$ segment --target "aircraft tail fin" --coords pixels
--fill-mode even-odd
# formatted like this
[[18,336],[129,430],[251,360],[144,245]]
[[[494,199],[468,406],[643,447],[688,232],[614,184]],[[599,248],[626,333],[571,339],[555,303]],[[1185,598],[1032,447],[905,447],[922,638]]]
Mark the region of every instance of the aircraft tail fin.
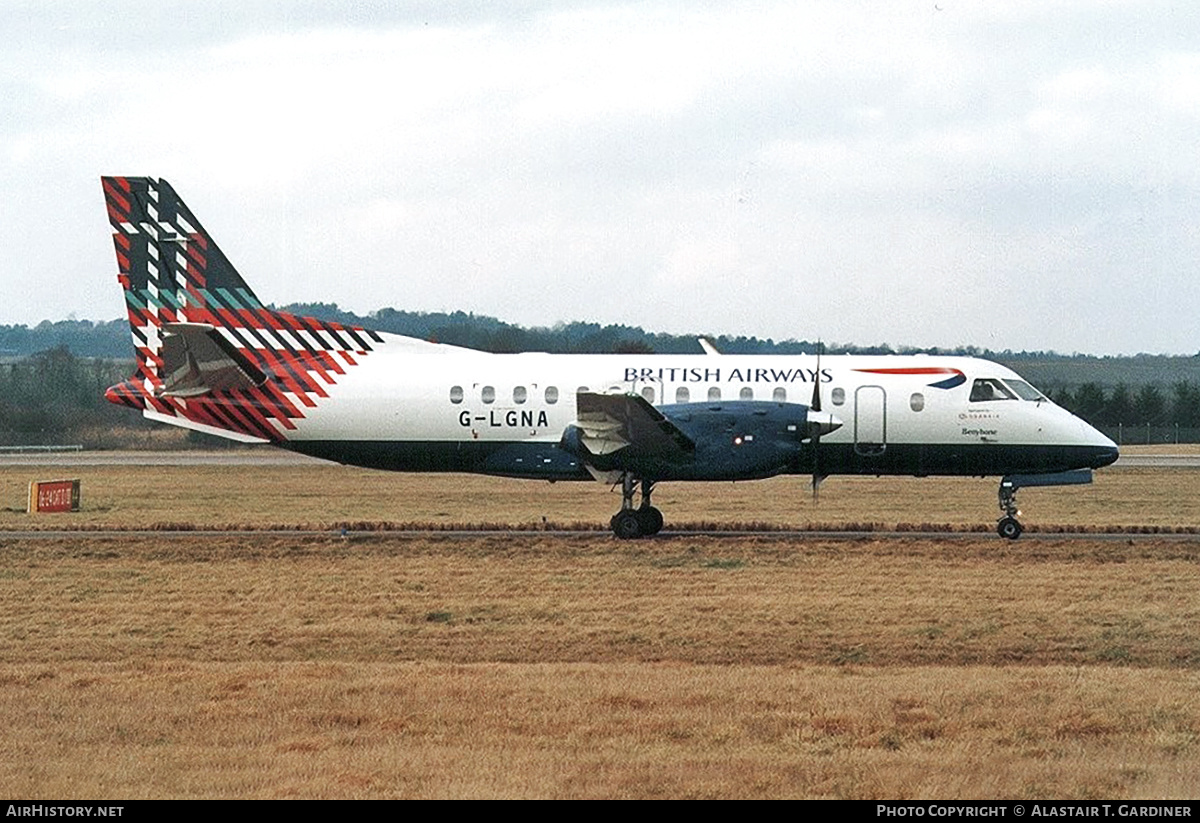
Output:
[[140,409],[148,417],[241,440],[283,442],[306,407],[313,407],[343,373],[384,342],[376,332],[266,308],[166,180],[114,176],[101,178],[118,264],[118,279],[124,292],[137,365],[136,375],[106,391],[110,401]]
[[103,177],[102,181],[110,223],[113,227],[120,272],[127,295],[141,296],[141,308],[159,309],[165,317],[199,308],[259,308],[262,304],[191,212],[166,181],[142,177]]

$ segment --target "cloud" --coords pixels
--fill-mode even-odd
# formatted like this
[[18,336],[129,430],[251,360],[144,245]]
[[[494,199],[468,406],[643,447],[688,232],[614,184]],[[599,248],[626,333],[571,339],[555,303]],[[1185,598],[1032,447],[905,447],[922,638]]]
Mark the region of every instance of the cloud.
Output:
[[1197,173],[1192,157],[1200,102],[1199,22],[1169,3],[1080,2],[946,3],[562,4],[356,4],[351,12],[319,3],[116,4],[103,10],[0,6],[11,45],[0,58],[0,178],[8,195],[0,208],[0,241],[7,247],[0,322],[36,322],[46,316],[120,316],[96,178],[104,172],[168,177],[263,296],[274,301],[328,300],[353,308],[463,309],[539,325],[569,319],[645,324],[648,328],[901,343],[1104,351],[1196,351],[1194,340]]

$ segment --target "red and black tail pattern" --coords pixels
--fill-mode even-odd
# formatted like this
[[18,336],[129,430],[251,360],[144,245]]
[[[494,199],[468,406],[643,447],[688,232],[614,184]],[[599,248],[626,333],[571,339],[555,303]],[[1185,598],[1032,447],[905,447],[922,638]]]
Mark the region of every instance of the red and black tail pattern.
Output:
[[[114,238],[120,282],[124,291],[138,370],[130,379],[107,389],[107,399],[186,426],[246,439],[284,442],[306,409],[314,407],[343,374],[385,342],[377,332],[266,309],[167,182],[144,177],[102,177],[102,184]],[[176,324],[198,324],[209,327],[257,370],[258,383],[178,397],[166,389],[162,343]]]

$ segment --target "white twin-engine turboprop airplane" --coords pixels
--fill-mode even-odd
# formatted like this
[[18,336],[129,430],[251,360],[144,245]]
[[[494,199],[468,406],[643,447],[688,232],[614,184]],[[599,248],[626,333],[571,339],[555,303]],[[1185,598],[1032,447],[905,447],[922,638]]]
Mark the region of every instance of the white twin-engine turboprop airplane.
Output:
[[663,515],[651,503],[651,491],[661,481],[758,479],[781,474],[811,474],[813,485],[832,474],[1001,476],[999,534],[1014,539],[1022,533],[1014,496],[1021,486],[1090,483],[1092,470],[1117,460],[1117,446],[1091,426],[1051,402],[1011,370],[988,361],[958,357],[910,356],[723,356],[704,343],[706,353],[694,355],[496,355],[288,314],[264,307],[167,182],[143,177],[103,177],[103,185],[136,354],[137,373],[106,392],[108,400],[138,409],[151,419],[246,442],[268,443],[341,463],[400,471],[467,472],[555,481],[594,478],[622,486],[622,506],[610,523],[621,539],[657,534]]

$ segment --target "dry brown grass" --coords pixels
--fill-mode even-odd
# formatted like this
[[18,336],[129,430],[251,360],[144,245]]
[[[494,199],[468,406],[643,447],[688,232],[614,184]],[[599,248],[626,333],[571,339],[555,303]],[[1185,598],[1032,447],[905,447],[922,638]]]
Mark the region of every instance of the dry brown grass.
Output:
[[12,797],[282,797],[315,798],[444,797],[663,797],[1042,798],[1187,797],[1195,794],[1197,719],[1195,673],[1105,668],[893,668],[786,665],[765,667],[662,664],[228,663],[134,662],[5,666],[1,681],[8,707],[0,785]]
[[[62,470],[11,466],[0,471],[0,529],[174,525],[203,528],[222,524],[330,528],[338,524],[414,524],[442,527],[458,524],[487,524],[526,527],[582,524],[603,529],[620,503],[619,494],[593,482],[550,483],[457,475],[410,475],[328,466],[82,467],[69,472],[83,479],[83,512],[67,515],[25,515],[28,481],[61,474]],[[992,528],[997,517],[996,479],[833,477],[823,483],[819,504],[813,502],[806,478],[786,477],[762,481],[734,483],[666,483],[657,488],[654,499],[666,516],[668,529],[688,524],[763,524],[770,527],[804,528],[861,524],[882,528]],[[1024,522],[1032,530],[1167,527],[1200,528],[1199,470],[1122,469],[1097,472],[1093,486],[1023,489],[1020,494]]]
[[1200,765],[1199,547],[1193,542],[1068,540],[860,540],[682,537],[626,545],[606,536],[562,538],[528,533],[514,537],[84,537],[0,542],[0,686],[6,722],[0,731],[0,793],[26,797],[1190,797]]
[[[1200,597],[1200,544],[1165,540],[825,539],[677,537],[627,544],[603,535],[562,538],[532,532],[514,536],[79,537],[0,541],[0,689],[6,722],[0,729],[0,794],[28,797],[1190,797],[1200,770]],[[48,473],[26,468],[0,470],[0,529],[235,523],[330,526],[340,522],[499,523],[525,527],[572,521],[604,525],[620,498],[595,484],[546,484],[458,476],[394,475],[327,467],[82,468],[84,512],[34,517],[22,512],[28,481]],[[669,522],[987,526],[995,519],[995,480],[831,478],[814,508],[803,477],[757,483],[663,485],[654,496]],[[1043,528],[1200,526],[1197,471],[1132,469],[1099,472],[1095,486],[1022,491],[1027,524]]]
[[1011,544],[990,536],[972,540],[859,540],[686,537],[626,544],[605,536],[565,538],[532,534],[488,537],[336,538],[332,537],[88,538],[6,542],[0,572],[15,583],[1,597],[4,633],[0,638],[0,659],[44,662],[120,660],[135,657],[230,661],[409,660],[547,662],[673,661],[722,664],[861,663],[880,665],[1107,664],[1189,668],[1200,665],[1200,640],[1194,628],[1200,615],[1200,544],[1188,543],[1051,541]]

